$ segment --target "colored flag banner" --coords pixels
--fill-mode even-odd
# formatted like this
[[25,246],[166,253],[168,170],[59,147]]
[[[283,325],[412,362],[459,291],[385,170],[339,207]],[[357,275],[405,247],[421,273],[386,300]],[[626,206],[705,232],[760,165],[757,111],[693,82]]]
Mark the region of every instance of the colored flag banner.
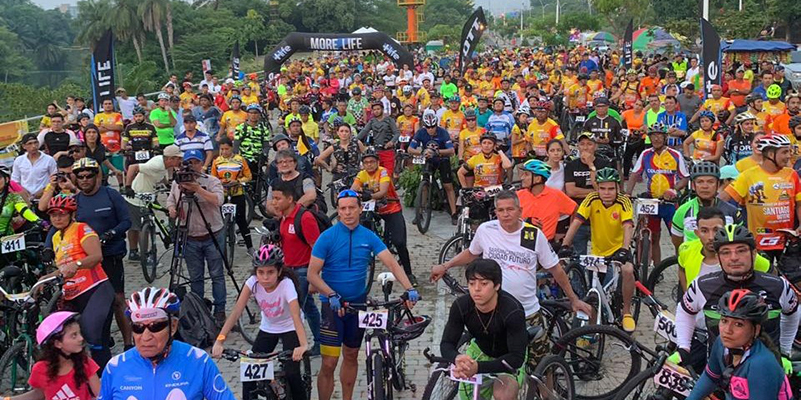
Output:
[[91,80],[92,86],[93,108],[96,115],[101,108],[102,102],[106,99],[114,99],[114,49],[113,44],[114,40],[112,31],[109,28],[96,45],[92,54],[91,63]]
[[461,73],[467,65],[467,61],[475,50],[484,31],[486,29],[487,23],[484,13],[483,8],[479,7],[468,19],[463,28],[461,38],[460,53],[457,66],[458,69]]

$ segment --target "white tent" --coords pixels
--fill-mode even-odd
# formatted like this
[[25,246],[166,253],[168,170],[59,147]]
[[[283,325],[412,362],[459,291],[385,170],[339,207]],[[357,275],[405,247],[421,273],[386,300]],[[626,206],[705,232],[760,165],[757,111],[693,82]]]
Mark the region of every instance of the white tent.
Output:
[[377,30],[371,27],[362,27],[358,29],[355,31],[351,33],[355,34],[372,33],[374,33],[378,32]]

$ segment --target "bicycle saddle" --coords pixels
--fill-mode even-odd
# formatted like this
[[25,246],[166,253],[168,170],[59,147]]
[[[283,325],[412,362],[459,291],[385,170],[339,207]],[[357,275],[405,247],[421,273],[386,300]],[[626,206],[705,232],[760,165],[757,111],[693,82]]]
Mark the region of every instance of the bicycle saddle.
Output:
[[378,280],[381,284],[382,286],[387,282],[393,282],[396,280],[394,275],[390,272],[383,272],[378,275]]
[[527,329],[528,341],[531,342],[536,341],[542,338],[545,334],[545,330],[540,326],[528,326]]

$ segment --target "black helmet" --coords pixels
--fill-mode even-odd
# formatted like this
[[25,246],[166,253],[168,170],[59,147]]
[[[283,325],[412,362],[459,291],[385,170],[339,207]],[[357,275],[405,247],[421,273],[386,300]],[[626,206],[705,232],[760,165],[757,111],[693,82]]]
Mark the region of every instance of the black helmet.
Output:
[[748,289],[736,289],[724,294],[718,301],[718,311],[721,316],[729,317],[739,319],[748,320],[756,324],[761,324],[766,320],[768,312],[768,307],[763,298],[757,294]]
[[379,159],[379,157],[374,147],[368,147],[362,154],[362,161],[366,158],[371,157],[378,159]]
[[713,238],[713,245],[716,252],[724,245],[740,243],[747,244],[752,250],[756,248],[756,245],[754,237],[748,229],[740,225],[728,224],[725,227],[718,229]]
[[690,175],[691,181],[698,177],[705,176],[712,176],[720,180],[720,169],[718,165],[712,162],[708,161],[702,161],[702,162],[692,165],[690,169]]
[[497,143],[497,138],[495,134],[491,132],[485,132],[480,136],[480,140],[479,143],[483,142],[485,139],[490,140],[491,140],[495,143]]

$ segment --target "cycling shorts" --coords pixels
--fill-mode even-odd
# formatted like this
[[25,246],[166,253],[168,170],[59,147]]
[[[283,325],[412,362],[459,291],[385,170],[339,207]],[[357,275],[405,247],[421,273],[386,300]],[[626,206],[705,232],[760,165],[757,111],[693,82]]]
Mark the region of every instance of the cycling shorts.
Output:
[[[495,360],[494,358],[484,354],[473,338],[470,342],[464,354],[478,362]],[[479,394],[479,399],[493,399],[493,385],[496,380],[490,379],[483,379],[480,385]],[[459,396],[460,400],[469,400],[473,398],[474,385],[466,383],[459,383]],[[504,376],[511,377],[516,380],[519,388],[521,388],[526,376],[525,370],[526,366],[526,361],[518,370],[518,374],[514,375],[508,373],[493,374],[499,377]]]
[[442,159],[438,161],[436,167],[440,175],[440,179],[443,184],[449,184],[453,182],[452,175],[451,165],[448,159]]
[[358,349],[361,345],[365,331],[364,329],[358,327],[358,315],[354,313],[347,313],[341,317],[331,309],[329,302],[321,302],[321,311],[320,340],[321,344],[320,349],[321,355],[328,356],[339,357],[341,353],[341,346]]
[[663,221],[669,232],[671,226],[672,220],[676,210],[675,204],[669,203],[664,203],[659,205],[657,215],[648,215],[648,228],[653,232],[661,232],[661,228],[660,221]]

